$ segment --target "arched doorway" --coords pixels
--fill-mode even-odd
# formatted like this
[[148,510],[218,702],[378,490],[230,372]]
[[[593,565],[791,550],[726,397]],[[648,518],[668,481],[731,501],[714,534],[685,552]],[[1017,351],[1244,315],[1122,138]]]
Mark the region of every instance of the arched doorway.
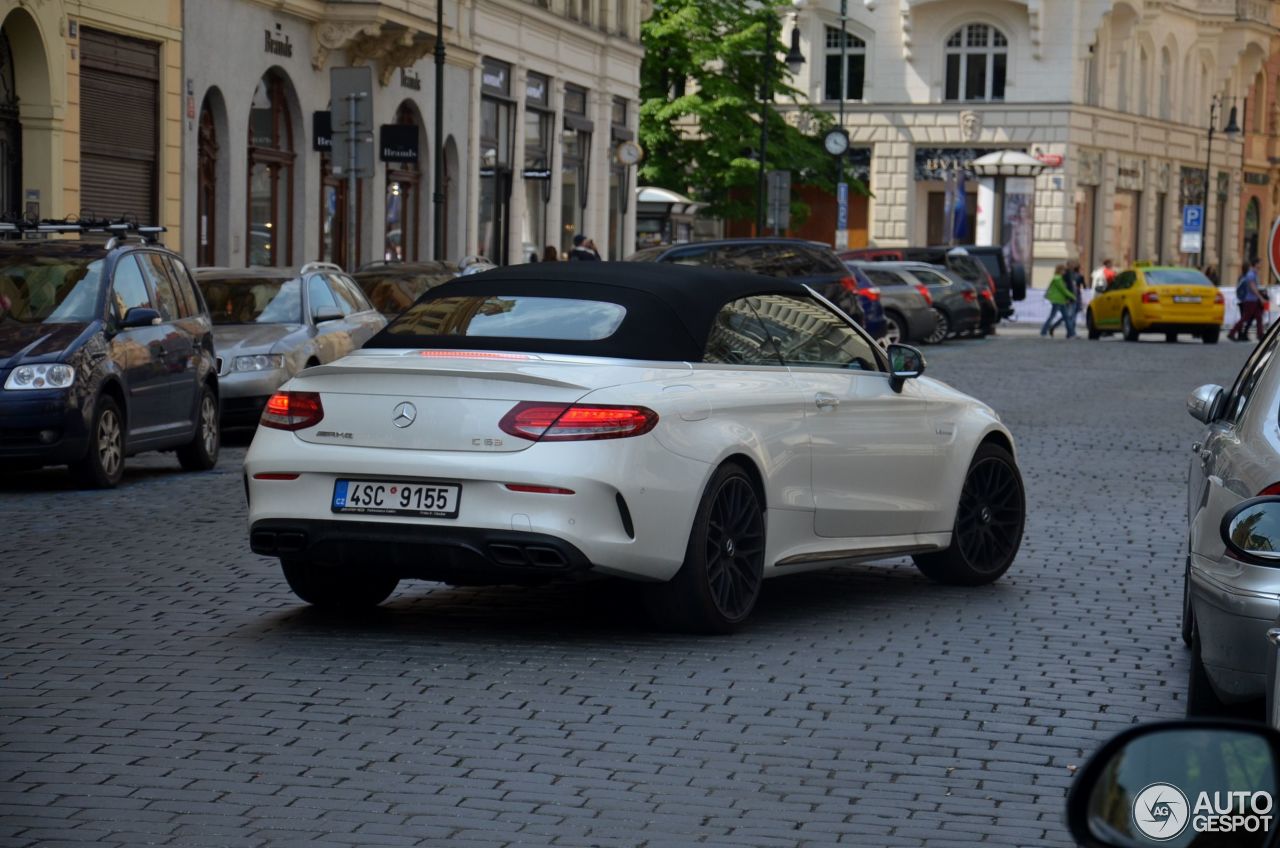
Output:
[[217,264],[216,254],[218,237],[217,196],[217,182],[220,147],[211,94],[204,98],[200,114],[198,134],[197,201],[197,265],[210,266]]
[[14,61],[7,33],[0,29],[0,215],[12,216],[20,213],[22,177],[21,128]]
[[267,71],[258,83],[252,103],[248,132],[248,201],[247,240],[249,265],[286,266],[293,264],[293,188],[296,155],[294,151],[293,122],[286,91],[286,81],[278,71]]
[[1260,204],[1257,197],[1251,197],[1247,205],[1244,219],[1243,246],[1242,257],[1243,262],[1248,262],[1259,256]]
[[394,144],[392,152],[384,143],[384,158],[390,151],[396,157],[387,161],[385,217],[384,258],[390,261],[416,261],[424,255],[419,248],[421,237],[421,218],[423,159],[423,153],[427,148],[422,135],[420,115],[410,101],[405,101],[397,109],[394,124],[397,128],[405,128],[406,140],[413,144]]

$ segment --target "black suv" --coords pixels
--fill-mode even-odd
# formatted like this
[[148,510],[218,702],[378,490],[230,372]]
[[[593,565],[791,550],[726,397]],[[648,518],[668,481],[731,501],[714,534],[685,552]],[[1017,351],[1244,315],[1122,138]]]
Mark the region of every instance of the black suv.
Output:
[[[727,239],[658,246],[643,249],[626,257],[624,261],[664,262],[676,264],[714,267],[789,279],[807,284],[838,307],[862,327],[867,327],[868,317],[859,297],[857,285],[852,273],[828,246],[804,240],[779,237]],[[881,316],[876,319],[883,323]]]
[[[0,470],[66,464],[84,486],[107,489],[122,478],[125,456],[149,450],[175,450],[183,469],[211,469],[217,461],[219,401],[211,318],[201,296],[180,256],[143,238],[115,235],[105,241],[30,238],[33,233],[93,232],[87,225],[1,225],[0,264]],[[108,234],[126,229],[118,225],[107,229]]]

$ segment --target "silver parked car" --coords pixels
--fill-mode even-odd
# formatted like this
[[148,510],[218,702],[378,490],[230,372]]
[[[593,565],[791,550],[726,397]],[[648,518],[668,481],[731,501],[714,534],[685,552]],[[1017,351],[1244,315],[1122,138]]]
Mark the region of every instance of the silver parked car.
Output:
[[287,380],[306,367],[328,363],[360,347],[386,324],[386,319],[373,306],[357,284],[337,266],[329,263],[309,263],[297,271],[280,268],[198,268],[194,275],[212,314],[215,350],[217,354],[223,427],[255,426],[269,397]]
[[1242,501],[1280,493],[1280,368],[1274,366],[1280,342],[1280,323],[1272,326],[1245,364],[1229,391],[1217,385],[1200,386],[1187,400],[1189,413],[1208,427],[1192,448],[1188,486],[1189,548],[1185,567],[1182,636],[1193,651],[1187,701],[1189,714],[1214,714],[1231,705],[1265,696],[1270,650],[1266,634],[1280,616],[1280,566],[1235,557],[1222,536],[1224,520]]
[[879,289],[886,325],[885,334],[882,341],[886,344],[895,343],[909,344],[929,339],[935,331],[938,321],[938,315],[932,308],[932,297],[927,287],[922,283],[909,279],[907,274],[889,270],[883,267],[886,263],[850,260],[844,263],[853,271],[862,273],[872,285]]

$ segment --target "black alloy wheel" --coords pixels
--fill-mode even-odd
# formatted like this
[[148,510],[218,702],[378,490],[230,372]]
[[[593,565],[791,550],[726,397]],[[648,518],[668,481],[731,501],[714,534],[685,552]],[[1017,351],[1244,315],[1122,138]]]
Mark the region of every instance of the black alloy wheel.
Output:
[[942,343],[950,334],[950,324],[949,317],[946,312],[935,307],[934,310],[937,316],[937,323],[933,331],[924,341],[930,344]]
[[756,604],[762,584],[766,536],[764,510],[751,479],[739,465],[728,461],[717,470],[708,484],[694,519],[684,562],[675,576],[669,582],[651,586],[646,594],[646,602],[652,615],[661,625],[682,631],[704,633],[730,633],[746,619]]
[[886,345],[906,342],[905,335],[906,322],[896,312],[885,311],[885,331],[881,341]]
[[970,465],[960,496],[950,547],[940,552],[916,555],[913,560],[926,576],[939,582],[957,585],[979,585],[995,581],[1010,567],[1020,547],[1025,521],[1025,494],[1021,477],[1012,456],[1001,447],[987,442],[978,448]]

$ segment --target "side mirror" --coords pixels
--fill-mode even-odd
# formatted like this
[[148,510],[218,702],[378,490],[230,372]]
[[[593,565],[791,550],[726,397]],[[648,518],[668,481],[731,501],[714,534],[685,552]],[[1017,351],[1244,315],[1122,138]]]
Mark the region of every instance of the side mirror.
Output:
[[343,313],[339,310],[331,308],[321,308],[313,311],[313,322],[317,324],[336,320],[340,320],[344,317]]
[[1206,384],[1193,391],[1188,397],[1186,403],[1188,412],[1192,417],[1201,422],[1207,424],[1212,422],[1218,418],[1222,412],[1221,407],[1224,395],[1224,390],[1221,386],[1214,384]]
[[1219,528],[1228,553],[1235,559],[1245,562],[1273,566],[1280,565],[1280,497],[1270,496],[1246,500],[1236,505],[1225,514]]
[[900,391],[905,380],[919,377],[925,372],[926,363],[923,355],[918,349],[908,345],[898,344],[890,344],[886,350],[890,361],[891,385],[895,391]]
[[133,307],[128,310],[119,325],[123,329],[151,326],[161,324],[162,320],[157,310],[147,307]]
[[1067,799],[1067,826],[1078,844],[1087,848],[1148,848],[1157,843],[1174,847],[1225,844],[1242,848],[1269,848],[1276,845],[1278,825],[1275,801],[1280,785],[1280,733],[1259,723],[1201,719],[1147,724],[1129,728],[1103,744],[1076,777]]

